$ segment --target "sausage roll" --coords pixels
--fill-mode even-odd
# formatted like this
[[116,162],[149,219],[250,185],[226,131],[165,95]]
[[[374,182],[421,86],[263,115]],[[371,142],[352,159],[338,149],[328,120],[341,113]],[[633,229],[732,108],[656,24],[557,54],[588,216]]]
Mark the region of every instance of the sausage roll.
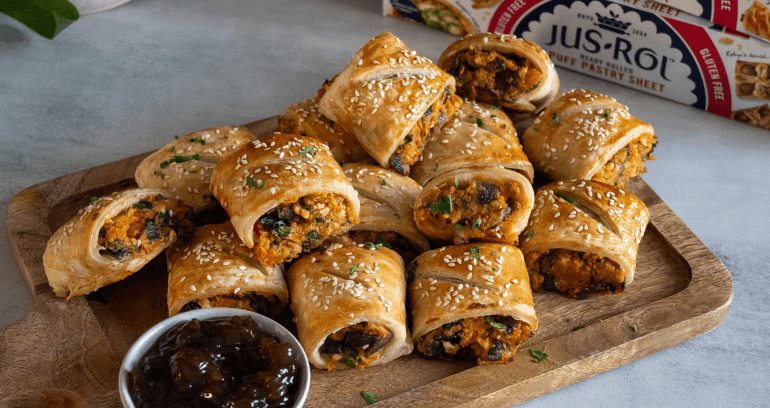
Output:
[[69,298],[87,293],[123,279],[139,270],[167,247],[177,240],[177,229],[182,236],[193,230],[187,218],[191,208],[177,200],[167,198],[168,192],[155,189],[131,189],[106,196],[95,200],[55,232],[49,240],[43,258],[44,269],[51,287],[57,296]]
[[766,39],[770,40],[770,8],[766,5],[755,0],[750,7],[743,14],[740,19],[743,26],[748,32],[758,35]]
[[450,45],[442,54],[437,64],[456,78],[458,95],[467,97],[471,100],[481,100],[519,112],[531,112],[540,110],[550,102],[558,93],[559,81],[555,67],[546,53],[535,43],[506,34],[486,33],[479,33],[466,36]]
[[253,248],[258,264],[270,266],[295,258],[302,252],[308,252],[334,239],[358,222],[360,204],[356,192],[333,157],[328,147],[315,139],[293,135],[275,134],[247,144],[217,164],[211,179],[211,190],[227,212],[238,235],[249,248]]
[[449,1],[445,0],[412,0],[413,3],[419,10],[424,23],[429,27],[442,30],[452,34],[461,36],[477,32],[476,29],[468,18]]
[[371,245],[380,245],[395,250],[408,263],[418,255],[430,249],[428,241],[414,223],[413,206],[421,187],[412,179],[374,165],[348,163],[343,166],[343,170],[353,186],[358,191],[361,204],[360,223],[351,227],[348,237],[355,242]]
[[441,174],[426,185],[416,200],[414,207],[414,215],[417,226],[427,237],[442,241],[454,240],[455,244],[478,240],[503,242],[515,245],[518,241],[518,235],[525,228],[534,200],[533,187],[526,178],[519,173],[498,167],[469,167],[454,170]]
[[770,100],[770,67],[767,63],[737,60],[735,66],[735,91],[737,96],[743,98]]
[[519,172],[532,182],[534,175],[533,167],[524,153],[511,120],[503,110],[483,102],[463,102],[457,111],[444,126],[427,140],[421,161],[414,165],[410,174],[421,186],[437,176],[451,170],[473,166],[501,166]]
[[351,245],[333,244],[327,251],[314,253],[300,258],[290,268],[287,273],[291,295],[291,307],[295,314],[299,340],[308,356],[310,363],[317,367],[333,371],[338,367],[362,368],[366,366],[386,363],[411,352],[413,347],[406,325],[406,281],[403,261],[397,253],[384,247],[368,248],[362,245]]
[[557,291],[575,299],[590,293],[618,294],[633,280],[638,247],[649,220],[649,212],[643,202],[633,194],[606,184],[592,181],[576,180],[575,181],[551,183],[537,191],[535,207],[532,212],[527,229],[522,234],[521,248],[529,271],[532,288],[537,291]]
[[288,302],[288,290],[283,274],[283,264],[272,266],[263,266],[254,261],[254,254],[241,241],[230,222],[216,225],[208,225],[196,228],[193,238],[184,244],[179,242],[166,252],[168,271],[168,293],[167,300],[170,316],[183,312],[200,308],[221,307],[239,308],[271,316],[278,316]]
[[224,126],[192,133],[169,143],[143,160],[137,167],[135,174],[137,185],[141,188],[154,188],[166,190],[175,198],[183,201],[197,213],[205,209],[213,208],[217,203],[209,188],[211,174],[218,161],[231,153],[242,144],[255,140],[255,136],[247,128]]
[[416,259],[415,278],[409,285],[413,327],[413,341],[418,351],[424,355],[446,359],[463,358],[475,359],[479,364],[504,363],[511,361],[519,345],[528,339],[538,327],[527,272],[521,252],[518,248],[495,243],[481,243],[446,247],[423,254]]
[[546,108],[523,135],[522,142],[525,151],[536,170],[543,172],[555,181],[580,179],[597,181],[624,188],[630,178],[640,175],[647,171],[644,161],[656,159],[650,155],[658,140],[651,125],[631,115],[626,106],[607,96],[584,90],[572,90],[563,95]]
[[455,80],[427,59],[418,55],[392,34],[387,32],[371,40],[355,54],[349,64],[337,75],[319,100],[318,109],[325,116],[356,137],[364,149],[381,165],[405,175],[409,173],[410,166],[420,159],[425,139],[435,127],[441,127],[463,101],[454,94]]
[[279,133],[294,134],[315,138],[328,146],[334,157],[339,163],[374,161],[361,146],[357,139],[350,133],[343,130],[336,124],[318,112],[317,105],[314,98],[291,106],[279,117]]

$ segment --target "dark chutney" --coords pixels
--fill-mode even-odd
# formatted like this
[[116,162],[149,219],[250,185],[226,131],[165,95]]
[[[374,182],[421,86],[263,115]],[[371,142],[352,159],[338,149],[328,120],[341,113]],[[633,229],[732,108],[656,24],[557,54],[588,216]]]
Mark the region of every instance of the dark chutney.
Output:
[[282,343],[272,334],[261,330],[253,319],[247,316],[202,320],[195,319],[177,324],[160,338],[129,375],[129,392],[137,408],[216,407],[226,408],[255,407],[290,407],[294,404],[300,384],[302,373],[296,350],[287,343]]

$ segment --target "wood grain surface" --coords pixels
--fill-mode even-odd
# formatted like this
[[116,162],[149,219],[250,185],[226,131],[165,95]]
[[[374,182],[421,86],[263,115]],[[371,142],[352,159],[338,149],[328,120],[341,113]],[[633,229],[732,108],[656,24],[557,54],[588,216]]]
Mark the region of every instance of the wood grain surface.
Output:
[[[621,295],[574,300],[552,293],[535,293],[534,300],[540,326],[535,335],[519,348],[513,363],[476,367],[473,363],[431,360],[412,354],[385,365],[329,373],[313,368],[310,395],[305,406],[366,406],[359,391],[375,392],[384,407],[423,406],[495,407],[513,405],[626,364],[712,330],[725,319],[732,299],[732,281],[730,273],[642,179],[638,178],[627,187],[650,208],[651,220],[640,246],[635,279]],[[134,170],[147,153],[57,178],[25,189],[14,197],[7,210],[6,225],[11,251],[34,298],[35,308],[26,318],[0,330],[0,407],[121,407],[117,391],[119,365],[128,349],[144,331],[167,316],[166,300],[167,278],[164,260],[155,260],[132,276],[89,295],[67,301],[52,294],[41,261],[48,237],[94,197],[135,186]],[[245,125],[260,137],[271,134],[278,125],[275,117]],[[545,350],[549,357],[536,364],[529,349]],[[296,333],[288,312],[278,320]],[[32,228],[36,234],[24,233]]]

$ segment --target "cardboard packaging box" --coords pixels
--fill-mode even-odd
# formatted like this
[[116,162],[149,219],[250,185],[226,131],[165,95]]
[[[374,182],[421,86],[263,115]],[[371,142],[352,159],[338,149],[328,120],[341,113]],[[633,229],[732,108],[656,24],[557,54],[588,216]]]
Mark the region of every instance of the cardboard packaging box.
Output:
[[647,0],[557,0],[384,0],[383,13],[407,18],[460,35],[480,31],[507,33],[535,42],[547,51],[556,65],[686,104],[770,130],[770,44],[737,32],[714,26],[708,21],[671,8],[662,9],[659,3]]

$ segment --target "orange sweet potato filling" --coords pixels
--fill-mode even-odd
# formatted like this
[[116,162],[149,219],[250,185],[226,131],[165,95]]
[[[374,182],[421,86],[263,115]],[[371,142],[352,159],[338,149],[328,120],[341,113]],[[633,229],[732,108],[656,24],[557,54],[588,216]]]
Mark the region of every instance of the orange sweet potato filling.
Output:
[[629,179],[647,172],[644,161],[656,159],[651,154],[657,142],[657,138],[654,134],[646,133],[639,138],[629,143],[629,145],[619,150],[592,178],[592,180],[612,185],[624,189]]
[[588,293],[618,294],[625,289],[625,275],[623,270],[616,262],[595,254],[562,249],[551,250],[533,251],[525,254],[525,260],[530,276],[530,281],[533,291],[557,291],[573,298],[579,298]]
[[[350,353],[341,353],[326,355],[327,359],[327,371],[331,372],[335,371],[337,364],[341,361],[346,360],[350,363],[354,363],[356,368],[361,369],[374,363],[380,356],[380,351],[375,352],[367,355],[366,349],[359,347],[355,349],[355,356],[350,355]],[[378,336],[382,338],[386,337],[390,332],[386,327],[377,323],[367,322],[363,322],[341,329],[327,337],[337,341],[342,341],[348,331]]]

